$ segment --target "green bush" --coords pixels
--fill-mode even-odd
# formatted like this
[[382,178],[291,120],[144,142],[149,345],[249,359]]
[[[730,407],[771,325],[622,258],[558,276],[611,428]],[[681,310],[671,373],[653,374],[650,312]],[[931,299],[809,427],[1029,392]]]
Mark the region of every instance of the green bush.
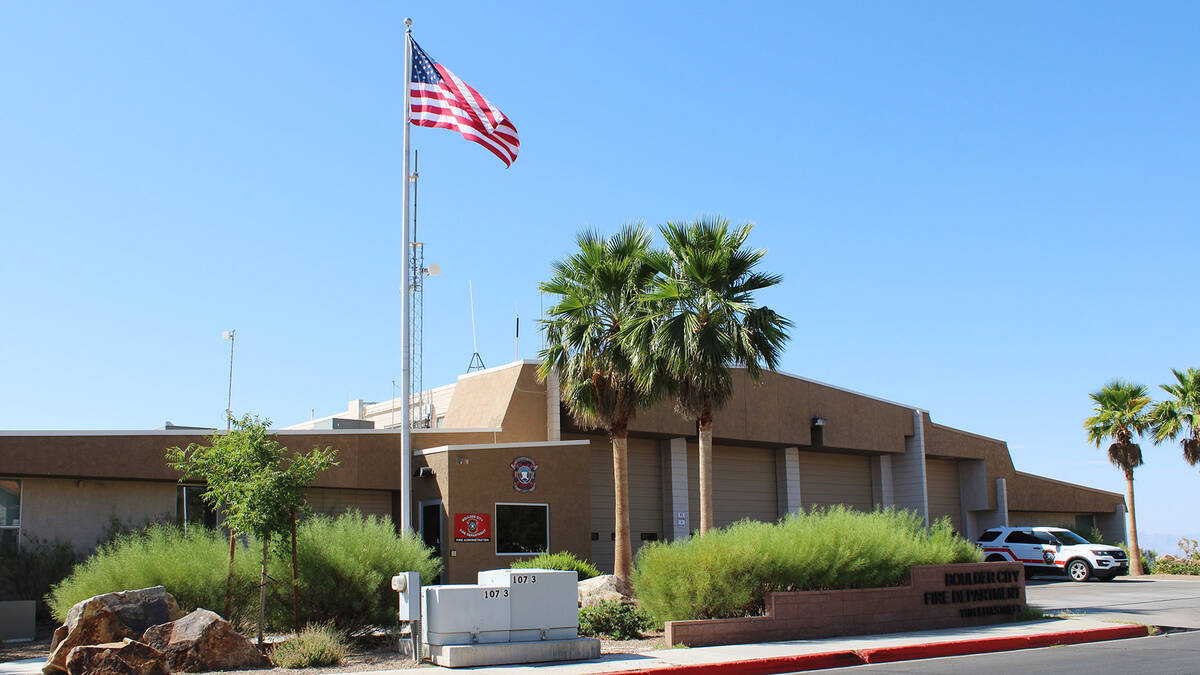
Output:
[[[75,567],[69,576],[52,589],[47,599],[55,620],[64,621],[71,606],[94,595],[123,590],[143,588],[162,584],[172,594],[186,613],[200,607],[224,613],[228,564],[228,539],[223,533],[192,525],[186,533],[172,525],[155,524],[143,531],[121,534],[98,549],[87,560]],[[226,617],[235,624],[253,614],[251,606],[257,599],[257,555],[252,541],[249,547],[240,544],[236,555],[234,617]]]
[[[363,515],[354,511],[333,518],[322,516],[307,519],[298,527],[299,603],[302,622],[330,623],[344,629],[353,629],[368,625],[384,626],[397,624],[398,620],[396,609],[397,596],[390,586],[392,576],[404,571],[415,571],[421,574],[423,584],[429,583],[441,572],[441,563],[416,535],[399,536],[389,519]],[[272,588],[277,600],[272,607],[273,625],[292,626],[290,549],[274,561],[269,573],[277,581]]]
[[[419,571],[426,582],[439,574],[440,564],[414,535],[399,537],[390,521],[353,512],[334,518],[318,516],[303,521],[298,528],[299,591],[301,622],[328,622],[342,628],[396,624],[395,593],[390,590],[390,578],[400,571]],[[201,607],[224,613],[228,562],[228,539],[224,533],[192,525],[186,534],[175,526],[154,525],[142,532],[124,534],[99,549],[51,591],[47,600],[56,619],[63,621],[71,605],[98,594],[163,584],[185,612]],[[239,544],[236,552],[233,613],[229,621],[239,627],[257,616],[258,588],[261,545],[251,537]],[[290,546],[280,542],[269,561],[268,626],[279,630],[293,625]]]
[[592,563],[578,558],[569,552],[561,551],[554,553],[544,553],[530,559],[518,561],[512,564],[511,568],[517,569],[522,568],[536,568],[569,571],[576,571],[580,581],[598,576],[600,572]]
[[1181,556],[1165,555],[1155,558],[1152,572],[1156,574],[1200,575],[1200,542],[1194,539],[1184,537],[1177,543],[1181,551]]
[[737,617],[762,614],[767,592],[881,587],[905,584],[912,565],[975,562],[982,560],[980,550],[954,532],[947,518],[938,521],[926,531],[921,518],[911,512],[889,509],[867,514],[840,506],[792,515],[775,524],[745,520],[686,540],[648,543],[641,548],[635,561],[634,588],[642,606],[657,623],[669,620]]
[[615,640],[629,640],[643,637],[642,632],[648,630],[652,624],[651,619],[635,604],[607,601],[596,606],[579,609],[579,634],[583,636],[596,637],[605,636]]
[[276,666],[289,669],[338,665],[347,653],[344,634],[328,624],[310,624],[293,638],[277,644],[270,648],[268,655],[272,663]]
[[78,561],[78,556],[70,544],[59,540],[49,541],[27,536],[18,550],[6,551],[0,558],[0,601],[13,600],[37,600],[37,618],[43,619],[51,615],[45,597],[52,587],[70,574],[71,570]]

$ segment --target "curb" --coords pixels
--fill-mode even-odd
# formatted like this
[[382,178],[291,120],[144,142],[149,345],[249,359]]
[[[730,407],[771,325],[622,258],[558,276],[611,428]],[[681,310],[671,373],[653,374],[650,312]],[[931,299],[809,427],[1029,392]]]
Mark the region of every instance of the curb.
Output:
[[609,672],[604,675],[662,675],[666,673],[682,673],[688,675],[759,675],[862,665],[869,664],[1046,647],[1148,636],[1150,630],[1144,625],[1124,625],[1109,628],[970,640],[869,649],[840,651],[765,658],[719,663],[675,665]]

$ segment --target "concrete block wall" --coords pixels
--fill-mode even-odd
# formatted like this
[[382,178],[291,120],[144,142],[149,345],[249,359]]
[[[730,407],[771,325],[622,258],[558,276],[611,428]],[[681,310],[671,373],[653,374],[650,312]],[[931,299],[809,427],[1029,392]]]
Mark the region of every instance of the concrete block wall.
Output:
[[920,515],[928,526],[928,500],[926,487],[925,450],[922,413],[918,410],[913,410],[913,435],[905,438],[905,453],[893,455],[891,463],[894,501],[896,507],[914,511]]

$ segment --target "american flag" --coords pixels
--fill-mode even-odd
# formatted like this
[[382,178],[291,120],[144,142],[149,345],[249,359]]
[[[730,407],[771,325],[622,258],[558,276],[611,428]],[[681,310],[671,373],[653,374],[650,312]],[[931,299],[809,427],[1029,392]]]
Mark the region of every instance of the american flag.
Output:
[[412,52],[412,68],[410,78],[410,102],[412,123],[419,126],[456,130],[466,139],[482,145],[502,160],[509,167],[516,158],[520,145],[517,130],[505,115],[476,91],[443,66],[435,61],[410,37]]

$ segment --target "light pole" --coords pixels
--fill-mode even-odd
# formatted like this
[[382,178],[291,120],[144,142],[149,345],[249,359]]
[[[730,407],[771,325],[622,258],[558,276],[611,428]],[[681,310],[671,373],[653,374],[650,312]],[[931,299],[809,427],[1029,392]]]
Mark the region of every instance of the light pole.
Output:
[[232,394],[233,360],[234,356],[235,330],[229,330],[222,333],[222,339],[230,342],[230,360],[229,381],[227,405],[226,413],[227,419],[227,430],[231,430],[232,412],[231,404]]

